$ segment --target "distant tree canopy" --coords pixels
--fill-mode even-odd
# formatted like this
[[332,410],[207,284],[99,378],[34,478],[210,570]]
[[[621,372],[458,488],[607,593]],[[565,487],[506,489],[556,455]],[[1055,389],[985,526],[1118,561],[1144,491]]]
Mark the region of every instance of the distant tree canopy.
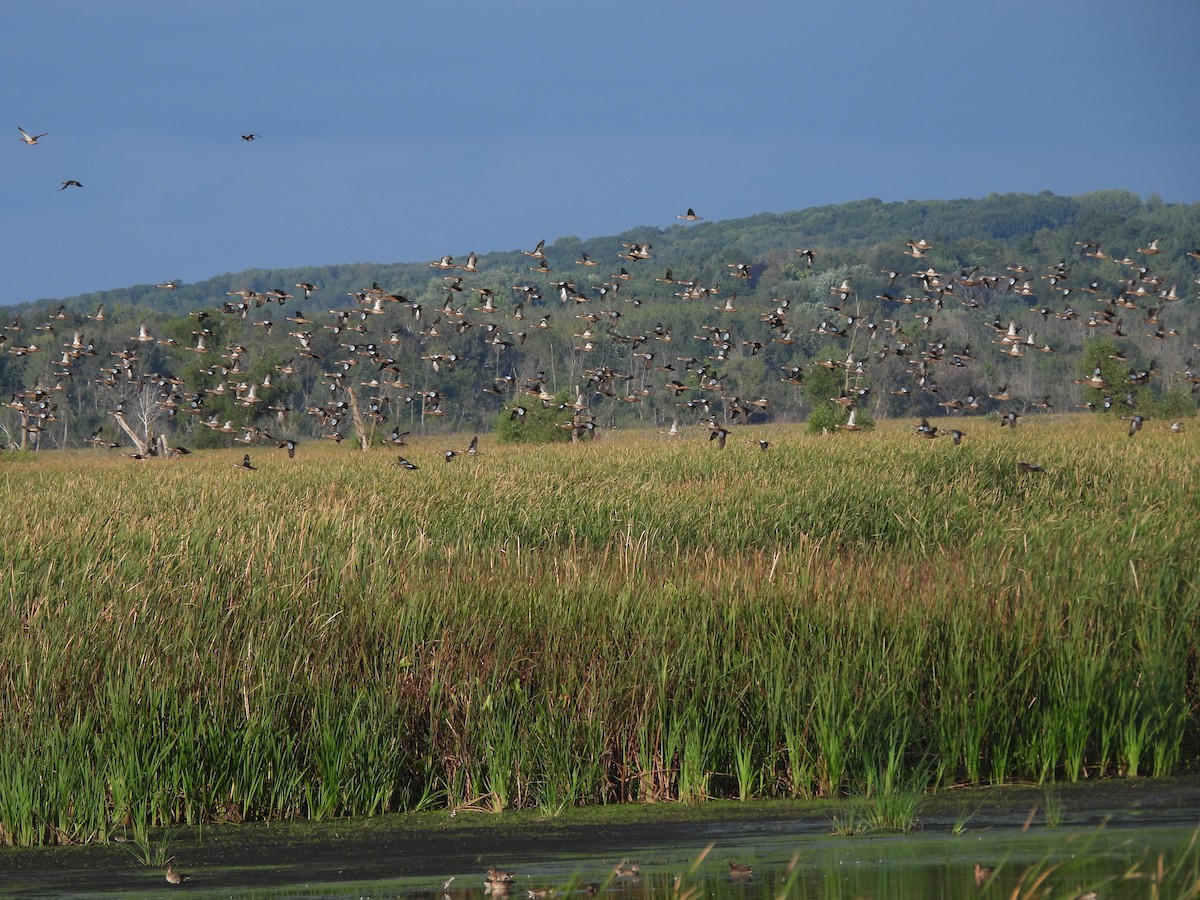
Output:
[[[0,440],[9,445],[66,446],[128,442],[113,413],[142,435],[202,446],[322,435],[338,439],[410,429],[429,432],[500,427],[519,440],[519,420],[504,417],[521,404],[561,436],[613,425],[708,421],[722,426],[815,417],[831,427],[856,418],[995,413],[1014,403],[1024,412],[1104,406],[1113,397],[1147,415],[1185,415],[1195,410],[1192,358],[1200,333],[1195,283],[1200,271],[1200,204],[1181,205],[1111,189],[1078,196],[995,194],[976,200],[882,202],[876,199],[727,221],[636,228],[612,237],[557,239],[535,254],[537,235],[513,239],[525,250],[482,253],[473,266],[461,248],[449,260],[245,271],[171,288],[147,285],[7,308],[0,357],[0,385],[11,400],[0,414]],[[989,402],[987,394],[1003,384],[1014,400]],[[1085,381],[1099,366],[1105,387]]]

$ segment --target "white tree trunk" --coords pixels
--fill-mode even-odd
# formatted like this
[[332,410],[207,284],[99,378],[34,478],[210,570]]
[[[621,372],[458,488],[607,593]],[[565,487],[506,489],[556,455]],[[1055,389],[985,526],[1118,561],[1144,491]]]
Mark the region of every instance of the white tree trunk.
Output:
[[144,456],[148,448],[147,442],[138,436],[136,432],[128,425],[123,414],[117,413],[113,413],[114,417],[121,428],[127,435],[134,444],[138,453]]

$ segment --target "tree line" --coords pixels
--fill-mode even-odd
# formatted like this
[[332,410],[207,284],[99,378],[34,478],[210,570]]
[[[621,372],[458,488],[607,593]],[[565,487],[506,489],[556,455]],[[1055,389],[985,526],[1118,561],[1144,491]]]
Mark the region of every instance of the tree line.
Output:
[[[879,417],[1051,412],[1078,408],[1176,416],[1194,413],[1192,357],[1198,337],[1196,279],[1200,272],[1200,205],[1167,204],[1118,190],[1081,195],[994,195],[977,200],[885,202],[873,200],[719,222],[699,221],[596,238],[516,236],[519,249],[475,254],[452,247],[446,260],[247,271],[185,285],[171,281],[9,307],[0,337],[1,438],[8,447],[41,448],[116,445],[142,452],[319,437],[368,444],[401,434],[489,429],[521,407],[554,408],[564,433],[618,425],[735,424],[813,419],[827,427]],[[1098,392],[1080,376],[1103,367],[1105,389]],[[1013,400],[989,401],[1002,385]]]

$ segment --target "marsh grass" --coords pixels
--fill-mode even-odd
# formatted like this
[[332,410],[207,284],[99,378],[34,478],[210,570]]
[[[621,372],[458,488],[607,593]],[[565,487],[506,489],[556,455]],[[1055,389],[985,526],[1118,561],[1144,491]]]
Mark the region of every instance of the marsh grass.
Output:
[[967,832],[971,821],[977,816],[980,810],[980,806],[976,806],[972,809],[962,805],[958,810],[951,828],[951,833],[955,835],[961,835]]
[[851,798],[836,809],[832,816],[833,829],[835,834],[848,836],[883,831],[892,831],[906,834],[920,827],[919,808],[925,796],[926,781],[914,776],[910,778],[907,786],[875,791]]
[[[665,443],[638,434],[530,451],[488,444],[474,458],[402,472],[387,454],[308,446],[293,460],[261,454],[258,472],[241,472],[223,450],[143,466],[89,452],[0,460],[0,694],[0,841],[22,845],[99,840],[117,828],[151,829],[217,821],[363,815],[428,807],[564,810],[568,805],[763,796],[896,798],[949,784],[1173,773],[1193,767],[1200,751],[1194,647],[1200,646],[1200,504],[1195,436],[1140,435],[1135,444],[1093,420],[999,432],[982,423],[959,449],[890,428],[826,438],[773,429],[771,450]],[[1033,478],[1016,470],[1017,459],[1036,459],[1047,471]]]
[[1047,785],[1043,791],[1043,799],[1042,808],[1044,823],[1047,828],[1056,828],[1061,826],[1065,815],[1065,806],[1060,792]]
[[[1159,898],[1200,898],[1200,830],[1194,831],[1185,847],[1168,853],[1154,852],[1147,847],[1120,872],[1100,877],[1093,875],[1094,860],[1109,853],[1101,845],[1105,826],[1100,826],[1092,832],[1072,835],[1065,840],[1072,848],[1068,858],[1054,860],[1050,853],[1021,870],[1009,895],[1016,900],[1059,896],[1066,885],[1076,885],[1068,896],[1076,898],[1132,895]],[[988,884],[1003,879],[1005,865],[997,867]]]
[[121,844],[139,865],[152,868],[164,868],[173,858],[170,854],[170,847],[177,834],[177,830],[169,829],[158,837],[154,837],[143,829],[138,829],[138,833],[129,841]]
[[707,856],[711,853],[716,844],[710,843],[695,857],[685,871],[677,875],[673,882],[670,894],[671,900],[691,900],[701,895],[702,885],[690,883],[695,878]]

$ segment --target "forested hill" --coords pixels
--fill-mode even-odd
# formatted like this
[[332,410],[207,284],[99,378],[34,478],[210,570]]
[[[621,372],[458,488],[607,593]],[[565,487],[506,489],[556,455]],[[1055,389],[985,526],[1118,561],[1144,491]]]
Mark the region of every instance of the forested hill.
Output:
[[[1068,198],[1049,193],[993,195],[980,199],[885,202],[869,199],[778,214],[766,213],[748,218],[677,225],[667,228],[637,227],[616,236],[580,239],[571,235],[547,242],[546,252],[557,271],[569,273],[582,250],[606,266],[614,263],[622,242],[653,242],[656,256],[678,271],[703,281],[723,279],[726,261],[746,258],[781,264],[775,276],[783,276],[794,248],[805,246],[830,251],[836,263],[873,262],[894,257],[894,248],[919,235],[938,246],[931,256],[936,265],[1003,267],[1017,259],[1040,268],[1079,252],[1074,243],[1082,234],[1106,247],[1134,249],[1149,234],[1163,238],[1163,244],[1192,251],[1200,244],[1200,204],[1166,204],[1153,198],[1146,203],[1128,191],[1108,190]],[[346,295],[374,282],[401,293],[419,293],[431,282],[428,261],[399,263],[347,263],[291,269],[256,269],[218,275],[168,292],[149,284],[55,299],[80,312],[97,306],[146,305],[162,313],[185,312],[220,301],[228,292],[247,288],[260,291],[307,281],[321,286],[321,305],[345,304]],[[527,258],[517,251],[460,247],[445,250],[456,257],[480,250],[491,271],[507,270],[525,280]],[[514,235],[513,247],[529,248],[547,235]],[[22,314],[49,301],[11,306],[13,314]]]
[[0,340],[0,387],[11,400],[0,413],[0,441],[13,446],[113,445],[155,437],[195,446],[321,436],[369,441],[406,430],[482,429],[548,417],[550,428],[580,435],[621,423],[696,425],[715,435],[735,425],[807,418],[813,425],[852,427],[882,416],[953,414],[1010,418],[1079,408],[1143,418],[1192,415],[1198,378],[1190,360],[1200,335],[1196,280],[1200,272],[1200,204],[1168,204],[1117,190],[1074,197],[1007,195],[968,200],[885,203],[875,200],[718,222],[677,213],[678,223],[596,238],[513,235],[513,249],[446,248],[446,260],[247,271],[192,284],[161,283],[9,308]]

